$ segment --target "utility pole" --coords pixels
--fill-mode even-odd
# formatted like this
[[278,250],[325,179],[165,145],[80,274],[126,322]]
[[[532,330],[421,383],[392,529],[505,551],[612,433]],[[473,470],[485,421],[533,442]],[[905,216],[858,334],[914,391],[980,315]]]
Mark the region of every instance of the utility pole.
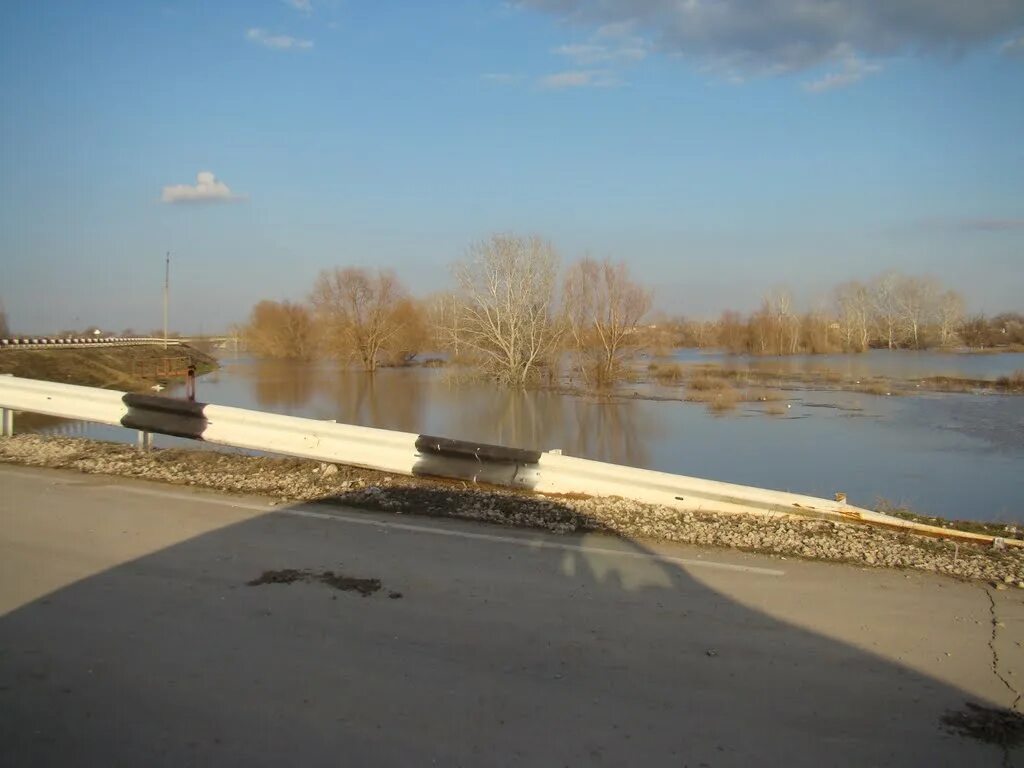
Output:
[[163,295],[163,323],[164,349],[166,349],[168,344],[168,311],[169,289],[169,273],[170,251],[167,251],[165,261],[165,279]]

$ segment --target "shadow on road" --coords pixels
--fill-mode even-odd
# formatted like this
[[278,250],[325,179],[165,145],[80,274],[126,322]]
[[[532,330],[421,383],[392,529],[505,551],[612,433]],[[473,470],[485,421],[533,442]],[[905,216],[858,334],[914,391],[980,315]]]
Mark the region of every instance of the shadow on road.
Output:
[[[750,570],[690,566],[656,555],[639,543],[596,535],[562,537],[471,523],[373,515],[319,505],[300,505],[258,515],[98,573],[0,617],[0,754],[5,765],[692,765],[998,765],[1012,756],[997,747],[950,734],[939,723],[943,713],[977,697],[876,655],[775,618],[756,606],[788,590],[785,578]],[[336,589],[330,577],[379,581],[380,589]],[[310,576],[279,578],[273,573],[289,570]]]

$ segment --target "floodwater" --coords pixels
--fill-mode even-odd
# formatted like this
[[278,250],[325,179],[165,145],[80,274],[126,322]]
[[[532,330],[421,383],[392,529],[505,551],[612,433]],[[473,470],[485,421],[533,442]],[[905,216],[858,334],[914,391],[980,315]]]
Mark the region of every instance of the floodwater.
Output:
[[[544,450],[557,448],[570,455],[707,478],[828,497],[842,490],[854,505],[872,507],[882,499],[925,513],[960,519],[1024,522],[1024,396],[926,393],[895,397],[806,389],[784,390],[785,416],[770,416],[757,404],[742,404],[733,412],[713,416],[702,404],[641,399],[628,387],[623,398],[610,402],[549,392],[512,392],[479,382],[458,382],[446,368],[383,369],[372,376],[327,362],[302,363],[228,357],[220,369],[198,381],[198,400],[312,418]],[[857,356],[744,360],[727,358],[728,365],[825,367],[866,376],[916,377],[938,375],[991,378],[1024,368],[1024,355],[948,355],[880,352]],[[135,433],[120,429],[70,423],[44,430],[86,435],[100,439],[131,441]],[[716,356],[687,351],[679,356],[685,362],[716,362]],[[681,388],[658,388],[652,394],[682,397]],[[157,436],[157,445],[175,445],[184,441]]]
[[837,372],[850,379],[880,377],[898,379],[911,379],[938,376],[973,379],[995,379],[1024,369],[1024,353],[964,353],[898,350],[871,350],[861,354],[770,356],[731,355],[719,352],[708,352],[692,349],[676,350],[674,360],[685,363],[704,363],[720,365],[725,367],[797,374],[818,374]]

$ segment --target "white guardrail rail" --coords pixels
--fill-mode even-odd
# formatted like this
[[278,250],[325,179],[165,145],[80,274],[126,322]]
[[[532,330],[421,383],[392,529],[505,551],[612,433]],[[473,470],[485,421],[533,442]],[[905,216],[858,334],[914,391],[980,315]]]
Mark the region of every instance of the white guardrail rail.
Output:
[[140,432],[140,445],[147,445],[150,433],[168,434],[218,444],[408,475],[442,477],[510,487],[552,495],[616,496],[691,511],[809,517],[840,522],[869,524],[912,533],[998,546],[1024,546],[1024,542],[921,524],[826,499],[659,472],[565,456],[555,452],[541,452],[315,420],[144,394],[137,394],[0,375],[0,405],[4,410],[4,435],[13,434],[13,411],[32,412],[129,428]]

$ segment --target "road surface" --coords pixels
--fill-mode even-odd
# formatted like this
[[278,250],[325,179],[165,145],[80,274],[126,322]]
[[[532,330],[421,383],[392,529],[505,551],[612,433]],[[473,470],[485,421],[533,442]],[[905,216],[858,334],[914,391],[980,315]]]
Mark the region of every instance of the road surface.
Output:
[[[0,765],[606,766],[895,765],[1010,765],[1024,755],[946,732],[939,719],[969,701],[1004,706],[1013,703],[1016,676],[1024,674],[1022,590],[998,591],[928,575],[778,559],[717,550],[643,544],[602,536],[564,537],[444,520],[368,514],[326,505],[274,506],[268,501],[114,478],[0,465]],[[367,596],[320,583],[246,584],[279,568],[380,580],[381,590]]]

